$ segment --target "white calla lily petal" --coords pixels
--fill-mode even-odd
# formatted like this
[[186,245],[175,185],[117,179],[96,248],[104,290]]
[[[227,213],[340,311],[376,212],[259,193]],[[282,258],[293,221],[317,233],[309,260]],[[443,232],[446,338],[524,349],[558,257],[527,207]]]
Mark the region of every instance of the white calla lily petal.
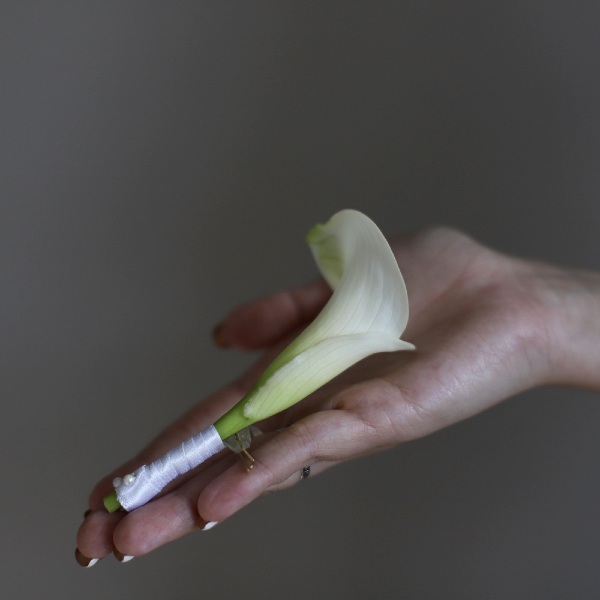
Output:
[[307,239],[320,271],[334,290],[332,297],[317,317],[266,369],[257,384],[241,402],[243,417],[249,424],[273,415],[296,403],[360,360],[373,353],[413,349],[413,345],[399,339],[408,321],[408,300],[406,288],[395,258],[383,234],[370,219],[358,211],[345,210],[335,214],[325,225],[317,225],[309,232]]
[[279,412],[315,391],[357,362],[375,353],[414,349],[413,345],[383,333],[374,332],[351,334],[325,339],[297,355],[275,372],[263,386],[258,386],[247,396],[243,411],[244,416],[253,421],[263,419],[274,414],[273,409]]

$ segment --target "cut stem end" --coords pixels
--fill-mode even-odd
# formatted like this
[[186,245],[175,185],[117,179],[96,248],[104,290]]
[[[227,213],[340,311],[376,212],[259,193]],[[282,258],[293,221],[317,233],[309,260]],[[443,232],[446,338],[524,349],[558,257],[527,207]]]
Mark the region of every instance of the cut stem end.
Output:
[[118,500],[116,491],[114,491],[103,498],[103,503],[106,509],[109,513],[113,513],[122,508]]

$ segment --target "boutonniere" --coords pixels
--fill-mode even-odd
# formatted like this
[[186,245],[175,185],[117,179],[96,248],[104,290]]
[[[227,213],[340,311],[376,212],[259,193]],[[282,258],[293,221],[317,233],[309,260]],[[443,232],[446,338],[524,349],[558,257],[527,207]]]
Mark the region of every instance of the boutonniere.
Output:
[[333,290],[333,295],[313,322],[275,358],[262,374],[253,388],[234,406],[213,424],[154,462],[114,481],[115,490],[103,501],[110,512],[121,508],[130,511],[148,502],[176,477],[194,468],[226,447],[245,453],[252,460],[247,451],[253,425],[294,405],[357,362],[374,353],[414,349],[413,345],[400,339],[408,321],[408,300],[406,288],[395,258],[383,234],[369,218],[356,210],[344,210],[335,214],[327,223],[314,226],[307,235],[307,240],[320,271]]

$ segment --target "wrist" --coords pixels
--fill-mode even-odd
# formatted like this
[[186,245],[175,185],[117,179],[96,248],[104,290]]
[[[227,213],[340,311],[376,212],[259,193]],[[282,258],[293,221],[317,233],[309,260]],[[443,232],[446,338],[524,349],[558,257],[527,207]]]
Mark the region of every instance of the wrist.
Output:
[[600,273],[545,267],[544,272],[544,299],[547,318],[544,326],[545,332],[542,342],[548,357],[548,372],[547,383],[589,388],[600,391]]

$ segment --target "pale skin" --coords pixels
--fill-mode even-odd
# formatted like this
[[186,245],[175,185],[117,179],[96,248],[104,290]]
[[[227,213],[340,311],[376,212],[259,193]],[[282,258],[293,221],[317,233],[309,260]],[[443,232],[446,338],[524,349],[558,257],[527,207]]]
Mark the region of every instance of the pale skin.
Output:
[[130,513],[107,513],[102,507],[102,498],[112,490],[112,477],[126,473],[156,458],[217,419],[242,397],[271,359],[319,312],[331,293],[323,281],[270,295],[232,311],[215,332],[215,341],[221,346],[265,351],[256,365],[246,374],[192,408],[137,455],[101,480],[91,493],[87,515],[78,532],[76,558],[81,565],[113,553],[119,558],[144,555],[210,523],[222,522],[265,493],[298,484],[302,467],[311,465],[311,477],[343,461],[375,453],[428,434],[476,414],[513,395],[538,385],[555,384],[600,390],[600,274],[552,266],[502,255],[451,229],[435,228],[395,240],[392,245],[408,287],[410,306],[409,324],[402,338],[415,344],[417,351],[372,355],[297,405],[259,425],[264,434],[255,439],[251,450],[256,462],[248,474],[235,454],[226,451],[193,473],[174,481],[161,497]]

